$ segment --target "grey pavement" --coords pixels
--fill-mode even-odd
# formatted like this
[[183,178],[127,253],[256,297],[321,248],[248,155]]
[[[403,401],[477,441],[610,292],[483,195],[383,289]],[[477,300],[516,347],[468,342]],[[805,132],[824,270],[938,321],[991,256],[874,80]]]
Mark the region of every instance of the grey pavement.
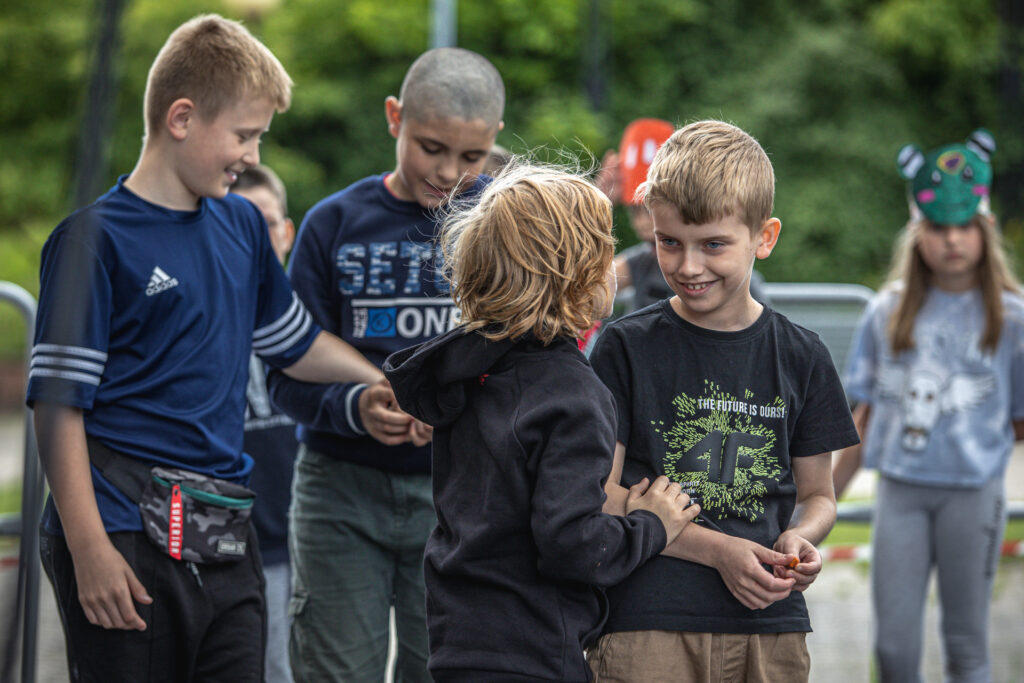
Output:
[[[870,680],[871,619],[867,563],[836,560],[828,564],[817,581],[806,593],[815,632],[807,638],[812,662],[811,681],[815,683],[862,683]],[[1002,561],[997,578],[992,608],[990,633],[992,642],[994,683],[1024,682],[1024,559],[1010,559]],[[50,587],[44,577],[40,599],[39,651],[37,661],[37,682],[46,683],[68,680],[63,650],[63,637]],[[23,418],[20,414],[0,414],[0,485],[21,480],[23,451]],[[925,675],[929,683],[941,681],[941,654],[938,635],[938,605],[933,590],[928,601],[926,622]],[[17,558],[17,544],[5,544],[0,538],[0,615],[11,614],[17,583],[17,569],[9,561]],[[1010,500],[1024,500],[1024,447],[1019,447],[1014,455],[1007,478],[1007,489]],[[875,483],[870,473],[860,473],[852,485],[854,495],[870,495]],[[0,623],[0,647],[8,636],[6,623]]]

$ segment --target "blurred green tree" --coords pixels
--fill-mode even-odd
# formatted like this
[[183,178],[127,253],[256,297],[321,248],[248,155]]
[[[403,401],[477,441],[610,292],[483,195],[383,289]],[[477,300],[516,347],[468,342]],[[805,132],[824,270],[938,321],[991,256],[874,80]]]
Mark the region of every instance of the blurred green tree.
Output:
[[[978,125],[990,128],[997,139],[995,203],[1011,242],[1021,242],[1024,227],[1024,128],[1020,127],[1024,17],[1007,0],[826,0],[810,4],[791,0],[511,0],[458,2],[458,44],[488,56],[504,75],[507,89],[506,127],[497,140],[514,151],[558,159],[561,153],[582,156],[586,165],[617,143],[623,127],[634,117],[658,116],[680,124],[708,117],[732,121],[757,136],[771,156],[777,173],[776,213],[783,220],[783,237],[775,254],[759,267],[771,281],[859,281],[877,287],[886,267],[894,236],[907,217],[903,185],[895,171],[895,152],[907,141],[928,147],[962,139]],[[286,0],[252,3],[242,0],[126,0],[119,57],[119,82],[106,187],[135,164],[142,134],[142,96],[148,67],[170,30],[194,14],[213,11],[243,19],[283,61],[296,83],[291,111],[275,118],[262,155],[287,181],[293,218],[299,221],[314,202],[364,176],[393,168],[395,147],[384,126],[383,101],[398,90],[406,68],[428,45],[430,0]],[[69,210],[77,128],[82,119],[100,0],[7,0],[0,8],[0,62],[6,85],[0,116],[0,276],[34,289],[39,247],[47,232]],[[628,230],[619,230],[624,245],[633,239]]]

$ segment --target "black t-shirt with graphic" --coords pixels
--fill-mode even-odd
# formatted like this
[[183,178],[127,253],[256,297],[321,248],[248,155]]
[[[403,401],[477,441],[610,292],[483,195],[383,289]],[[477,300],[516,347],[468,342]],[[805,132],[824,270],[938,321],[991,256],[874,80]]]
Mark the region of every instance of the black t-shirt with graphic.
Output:
[[[590,359],[595,371],[614,394],[618,410],[617,439],[627,447],[621,483],[628,487],[644,477],[668,476],[701,502],[701,524],[770,547],[790,522],[797,498],[790,458],[811,456],[856,444],[858,439],[840,381],[828,352],[818,336],[767,307],[755,323],[742,331],[724,332],[700,328],[678,317],[667,300],[607,325]],[[803,595],[797,592],[763,610],[749,610],[731,595],[715,568],[658,555],[608,592],[612,610],[604,631],[661,629],[678,631],[744,633],[810,631]]]

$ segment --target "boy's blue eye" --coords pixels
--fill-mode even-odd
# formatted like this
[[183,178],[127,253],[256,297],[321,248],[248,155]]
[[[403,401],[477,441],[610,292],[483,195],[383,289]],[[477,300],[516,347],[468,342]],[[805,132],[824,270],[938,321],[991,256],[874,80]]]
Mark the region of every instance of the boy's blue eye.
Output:
[[716,241],[713,241],[706,243],[707,248],[714,250],[720,249],[726,245],[722,242]]
[[677,241],[671,238],[664,237],[660,239],[660,243],[666,247],[673,247],[678,245]]

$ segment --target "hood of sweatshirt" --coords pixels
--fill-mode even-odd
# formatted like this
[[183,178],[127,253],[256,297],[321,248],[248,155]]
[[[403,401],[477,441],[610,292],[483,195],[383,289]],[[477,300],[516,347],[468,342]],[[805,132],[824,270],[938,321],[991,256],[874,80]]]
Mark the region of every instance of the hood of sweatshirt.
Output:
[[474,332],[467,332],[462,328],[456,328],[431,340],[395,353],[387,358],[382,368],[394,391],[400,407],[415,417],[435,427],[442,427],[455,421],[465,409],[467,381],[479,381],[510,352],[525,344],[541,344],[533,338],[507,339],[491,341]]

